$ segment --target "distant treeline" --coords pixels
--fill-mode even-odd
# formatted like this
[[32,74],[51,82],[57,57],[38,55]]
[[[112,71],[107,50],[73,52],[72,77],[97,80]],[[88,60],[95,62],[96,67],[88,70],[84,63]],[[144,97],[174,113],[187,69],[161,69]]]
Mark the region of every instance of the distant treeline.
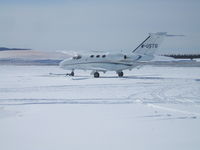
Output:
[[10,48],[4,47],[0,47],[0,51],[4,51],[15,50],[30,50],[32,49],[22,48]]
[[172,57],[176,59],[193,59],[200,58],[200,54],[163,54],[162,56]]

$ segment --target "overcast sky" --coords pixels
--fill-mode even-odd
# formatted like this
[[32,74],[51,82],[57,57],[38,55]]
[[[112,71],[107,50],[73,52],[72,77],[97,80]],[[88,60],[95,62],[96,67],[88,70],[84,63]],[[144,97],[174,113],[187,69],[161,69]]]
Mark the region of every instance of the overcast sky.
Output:
[[132,50],[143,40],[147,37],[149,32],[167,31],[170,34],[182,34],[187,35],[184,37],[179,37],[167,38],[162,45],[163,50],[169,49],[200,50],[200,0],[114,0],[101,0],[97,1],[93,0],[48,0],[44,1],[38,0],[0,0],[0,46],[12,47],[29,48],[41,50],[73,50],[77,51],[86,50],[117,50]]

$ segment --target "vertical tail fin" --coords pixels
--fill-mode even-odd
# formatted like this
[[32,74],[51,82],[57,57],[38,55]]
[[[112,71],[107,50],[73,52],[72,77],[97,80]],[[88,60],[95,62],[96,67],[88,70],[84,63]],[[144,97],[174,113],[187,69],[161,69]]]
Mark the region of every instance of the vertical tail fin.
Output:
[[159,47],[163,40],[166,35],[167,37],[167,32],[159,32],[155,33],[149,33],[149,36],[134,50],[131,52],[136,53],[142,55],[153,55],[155,52]]

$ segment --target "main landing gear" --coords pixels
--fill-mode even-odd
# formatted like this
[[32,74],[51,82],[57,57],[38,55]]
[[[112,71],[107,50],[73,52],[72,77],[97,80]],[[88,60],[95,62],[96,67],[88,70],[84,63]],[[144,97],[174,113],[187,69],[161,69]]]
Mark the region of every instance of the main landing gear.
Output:
[[94,72],[94,78],[99,78],[100,74],[98,72]]
[[117,73],[119,77],[123,77],[123,75],[124,75],[122,71],[118,72]]
[[[95,78],[99,78],[100,76],[99,71],[98,73],[97,71],[93,73],[94,77]],[[123,77],[124,73],[121,71],[117,72],[117,73],[119,77]]]

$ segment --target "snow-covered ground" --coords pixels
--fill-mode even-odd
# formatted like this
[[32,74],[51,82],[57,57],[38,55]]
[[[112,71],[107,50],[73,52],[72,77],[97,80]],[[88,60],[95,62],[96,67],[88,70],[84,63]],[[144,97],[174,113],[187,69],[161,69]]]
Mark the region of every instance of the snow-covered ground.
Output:
[[140,150],[148,149],[177,150],[198,150],[200,147],[200,67],[156,67],[148,66],[130,71],[125,71],[125,78],[118,78],[114,72],[109,72],[105,74],[101,74],[101,78],[96,79],[90,76],[90,72],[75,71],[76,77],[65,77],[63,74],[67,72],[55,66],[0,66],[0,150],[7,150],[81,150],[85,149],[90,150],[131,150],[135,149]]

